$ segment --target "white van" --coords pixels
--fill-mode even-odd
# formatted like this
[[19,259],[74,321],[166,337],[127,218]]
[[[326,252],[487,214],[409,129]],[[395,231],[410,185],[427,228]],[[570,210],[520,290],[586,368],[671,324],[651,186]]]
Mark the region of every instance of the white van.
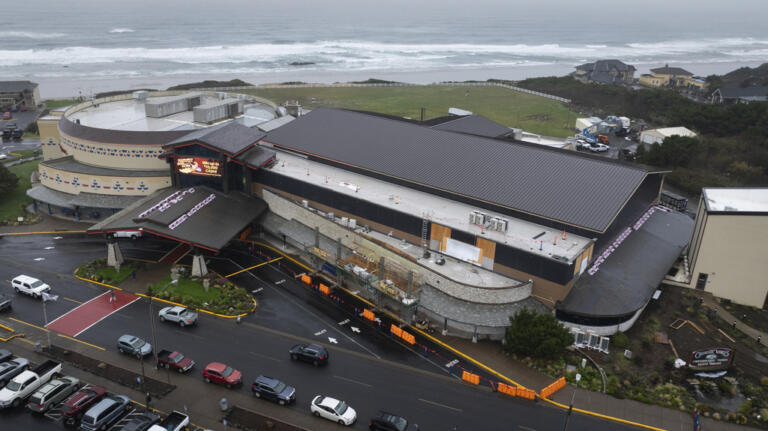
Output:
[[11,283],[13,288],[16,293],[22,293],[37,298],[41,298],[43,293],[51,292],[51,287],[36,278],[24,275],[19,275],[13,279]]

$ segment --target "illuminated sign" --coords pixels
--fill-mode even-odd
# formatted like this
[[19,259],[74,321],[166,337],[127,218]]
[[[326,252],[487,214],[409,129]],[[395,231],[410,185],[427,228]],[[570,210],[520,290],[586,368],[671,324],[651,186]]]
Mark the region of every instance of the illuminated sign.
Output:
[[156,211],[163,212],[172,206],[178,203],[183,199],[185,195],[194,193],[196,189],[192,188],[188,188],[187,190],[180,190],[175,192],[154,205],[150,208],[139,214],[138,219],[147,217],[151,212]]
[[207,205],[211,202],[216,198],[216,194],[211,194],[208,196],[168,225],[169,229],[173,230],[202,208]]
[[185,174],[207,176],[221,176],[221,164],[219,160],[194,157],[176,158],[176,164],[178,172]]
[[727,368],[732,363],[734,355],[734,351],[729,348],[714,348],[710,349],[698,350],[692,352],[692,357],[689,364],[692,369],[701,371],[706,370],[714,370]]

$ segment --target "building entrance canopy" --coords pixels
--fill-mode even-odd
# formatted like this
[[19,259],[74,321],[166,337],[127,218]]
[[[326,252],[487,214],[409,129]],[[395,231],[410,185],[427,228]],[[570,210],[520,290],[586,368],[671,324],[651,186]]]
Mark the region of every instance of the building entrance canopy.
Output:
[[138,230],[151,233],[214,251],[218,251],[266,210],[267,206],[262,199],[235,192],[227,194],[202,186],[196,186],[182,189],[164,189],[130,206],[88,229],[88,233],[107,233],[119,231]]

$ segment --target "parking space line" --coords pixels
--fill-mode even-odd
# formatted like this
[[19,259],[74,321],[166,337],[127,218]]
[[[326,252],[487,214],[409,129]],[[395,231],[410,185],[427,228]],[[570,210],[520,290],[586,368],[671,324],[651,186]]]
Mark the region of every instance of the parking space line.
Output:
[[49,331],[45,328],[29,323],[23,321],[12,317],[9,317],[9,319],[22,324],[35,328],[44,332],[48,332]]
[[60,337],[74,341],[103,351],[107,350],[105,348],[89,343],[83,341],[66,335],[60,334],[56,334]]
[[348,378],[336,375],[332,377],[342,380],[360,385],[367,387],[373,387],[373,385],[369,384],[363,382]]
[[254,352],[248,352],[252,355],[266,359],[267,359],[278,362],[283,362],[282,360],[266,355]]
[[82,301],[80,301],[66,297],[63,297],[63,299],[74,303],[81,304],[82,304]]
[[443,404],[428,400],[420,398],[418,398],[419,401],[439,407],[448,409],[453,410],[459,412],[463,412],[463,410],[461,409],[449,406]]

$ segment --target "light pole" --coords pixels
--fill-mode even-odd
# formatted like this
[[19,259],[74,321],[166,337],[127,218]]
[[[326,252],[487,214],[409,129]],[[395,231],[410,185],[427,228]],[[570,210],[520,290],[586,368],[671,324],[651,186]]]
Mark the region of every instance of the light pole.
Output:
[[566,417],[564,427],[564,429],[562,430],[566,431],[567,429],[569,419],[572,413],[576,390],[578,386],[578,384],[581,378],[581,374],[577,373],[575,376],[575,383],[571,401],[569,407]]
[[46,329],[48,348],[50,352],[51,344],[51,338],[50,331],[47,327],[48,324],[47,315],[46,303],[49,301],[55,301],[58,299],[58,295],[54,295],[43,292],[42,295],[43,304],[44,326]]

